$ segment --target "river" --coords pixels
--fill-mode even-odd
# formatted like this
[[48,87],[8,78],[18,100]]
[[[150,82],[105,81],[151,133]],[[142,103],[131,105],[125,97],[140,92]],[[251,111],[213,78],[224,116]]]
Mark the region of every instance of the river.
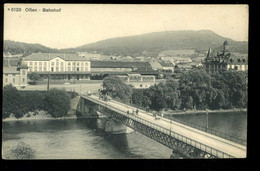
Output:
[[[171,154],[171,150],[163,145],[148,138],[137,132],[126,134],[109,135],[105,133],[102,124],[102,119],[65,119],[61,120],[35,120],[13,121],[3,122],[2,147],[3,158],[8,158],[10,150],[16,146],[20,140],[36,151],[36,159],[169,159]],[[235,135],[245,139],[247,130],[247,116],[246,112],[236,112],[232,113],[209,113],[209,127],[222,132]],[[191,115],[183,115],[177,117],[180,119],[202,125],[205,123],[205,114],[195,114]]]

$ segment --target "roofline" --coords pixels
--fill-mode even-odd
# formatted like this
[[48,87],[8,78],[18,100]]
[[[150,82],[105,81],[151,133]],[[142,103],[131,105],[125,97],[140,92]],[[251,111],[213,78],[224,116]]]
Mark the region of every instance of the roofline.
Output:
[[[80,59],[79,60],[76,59],[77,60],[73,59],[73,60],[71,60],[69,59],[69,60],[66,60],[64,58],[61,59],[65,60],[65,61],[85,61],[85,62],[90,62],[90,60],[84,60],[82,59],[82,60]],[[35,62],[35,61],[49,61],[55,58],[53,58],[49,60],[33,60],[33,59],[29,60],[24,58],[24,61],[34,61]],[[56,57],[55,57],[56,58]],[[61,58],[61,57],[60,58]]]

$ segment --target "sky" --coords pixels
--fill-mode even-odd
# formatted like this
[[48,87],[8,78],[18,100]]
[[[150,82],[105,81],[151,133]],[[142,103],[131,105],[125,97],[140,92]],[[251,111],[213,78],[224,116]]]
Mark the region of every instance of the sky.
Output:
[[[239,41],[248,41],[248,5],[119,5],[97,4],[5,4],[4,9],[4,40],[10,40],[28,43],[38,43],[48,47],[60,49],[65,48],[71,48],[98,41],[110,38],[137,35],[154,32],[180,30],[210,30],[224,37]],[[43,12],[43,8],[47,8],[60,10],[60,12]],[[30,9],[37,9],[37,12],[30,12]]]

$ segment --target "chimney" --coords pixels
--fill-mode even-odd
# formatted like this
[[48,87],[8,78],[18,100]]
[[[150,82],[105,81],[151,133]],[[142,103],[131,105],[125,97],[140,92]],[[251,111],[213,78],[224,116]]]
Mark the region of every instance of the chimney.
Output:
[[10,62],[10,58],[8,58],[8,67],[11,67]]

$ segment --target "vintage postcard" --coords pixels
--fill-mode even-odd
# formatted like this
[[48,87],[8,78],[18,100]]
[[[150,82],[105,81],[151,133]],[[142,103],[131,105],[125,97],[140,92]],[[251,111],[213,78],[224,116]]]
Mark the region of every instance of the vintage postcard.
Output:
[[7,160],[20,159],[190,159],[227,158],[247,158],[248,50],[248,33],[249,5],[138,5],[108,4],[19,4],[5,3],[4,8],[4,37],[3,60],[2,158]]

